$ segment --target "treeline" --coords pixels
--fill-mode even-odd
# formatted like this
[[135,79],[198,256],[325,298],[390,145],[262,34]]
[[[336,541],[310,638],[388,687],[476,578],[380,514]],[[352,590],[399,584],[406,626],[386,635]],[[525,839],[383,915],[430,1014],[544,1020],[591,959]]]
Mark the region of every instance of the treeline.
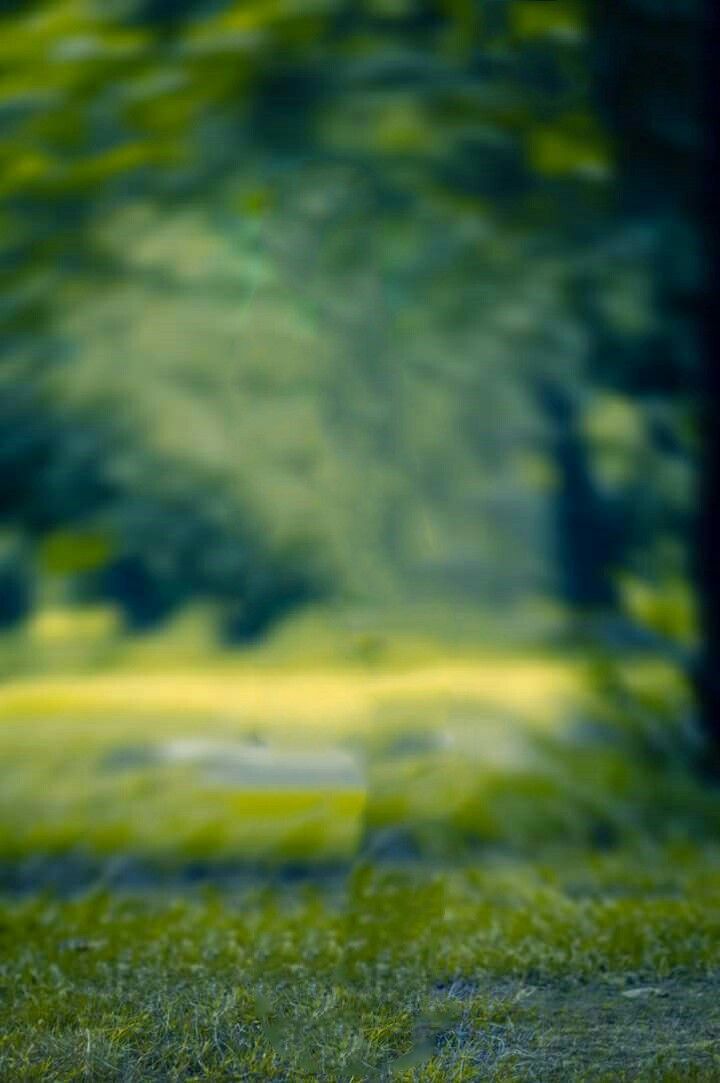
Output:
[[660,612],[671,631],[689,635],[684,603],[672,608],[689,576],[700,378],[693,320],[699,273],[694,221],[699,156],[697,62],[699,16],[690,5],[627,1],[611,7],[560,0],[488,0],[480,5],[397,0],[303,3],[76,3],[55,0],[3,9],[0,54],[6,74],[0,90],[3,232],[3,343],[0,410],[0,506],[5,527],[0,576],[4,623],[21,619],[48,576],[74,597],[117,600],[132,627],[148,627],[194,596],[216,598],[227,634],[256,636],[287,608],[319,596],[438,594],[504,607],[547,595],[580,613]]

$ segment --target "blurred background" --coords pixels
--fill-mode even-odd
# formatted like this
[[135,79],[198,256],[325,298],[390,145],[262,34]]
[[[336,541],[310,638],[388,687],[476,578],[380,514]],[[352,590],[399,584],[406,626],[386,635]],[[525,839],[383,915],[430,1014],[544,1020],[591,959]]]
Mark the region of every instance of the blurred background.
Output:
[[447,855],[472,841],[534,846],[538,838],[608,845],[629,833],[696,833],[720,822],[716,801],[692,781],[703,743],[692,692],[713,624],[696,616],[715,589],[696,526],[706,471],[700,314],[705,280],[699,238],[703,137],[699,4],[686,0],[228,0],[6,0],[0,6],[0,699],[3,754],[1,857],[10,880],[49,855],[337,858],[366,847]]

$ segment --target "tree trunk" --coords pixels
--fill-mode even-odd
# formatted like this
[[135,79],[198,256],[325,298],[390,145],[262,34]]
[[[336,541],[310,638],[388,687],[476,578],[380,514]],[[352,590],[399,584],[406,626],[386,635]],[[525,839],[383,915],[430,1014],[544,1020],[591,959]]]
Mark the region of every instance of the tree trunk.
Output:
[[590,0],[596,87],[616,148],[622,211],[628,219],[656,220],[661,231],[671,220],[691,230],[703,245],[700,281],[678,288],[672,253],[653,270],[665,317],[672,312],[698,344],[695,372],[689,375],[681,359],[675,360],[679,386],[694,396],[698,440],[697,503],[692,550],[692,566],[699,609],[701,644],[690,675],[696,689],[700,720],[710,747],[708,765],[720,771],[720,319],[720,216],[718,212],[720,84],[716,75],[720,53],[720,17],[715,0],[689,0],[685,6],[661,0],[641,4],[634,0]]
[[702,307],[702,332],[701,400],[699,404],[699,421],[701,449],[696,548],[696,576],[701,618],[702,642],[696,680],[702,724],[705,732],[712,744],[714,764],[720,768],[720,319],[720,213],[718,195],[720,172],[719,102],[720,84],[716,74],[720,45],[720,15],[714,3],[708,2],[705,11],[703,58],[704,91],[703,96],[703,197],[700,209],[705,261],[704,272],[705,280],[704,303]]

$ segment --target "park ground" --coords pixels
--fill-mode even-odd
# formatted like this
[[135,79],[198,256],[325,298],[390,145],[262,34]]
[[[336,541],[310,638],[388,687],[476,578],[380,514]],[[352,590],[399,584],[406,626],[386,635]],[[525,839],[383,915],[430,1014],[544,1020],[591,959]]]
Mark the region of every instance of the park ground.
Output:
[[[720,798],[693,775],[682,739],[659,716],[682,710],[677,688],[658,664],[637,659],[627,665],[623,711],[593,708],[588,665],[575,655],[392,647],[364,638],[346,656],[293,658],[272,650],[190,662],[147,654],[88,669],[63,667],[7,678],[0,689],[0,1079],[9,1081],[468,1080],[719,1080],[720,1074]],[[287,767],[312,752],[326,774],[288,783]],[[261,765],[262,786],[242,774],[247,758]]]

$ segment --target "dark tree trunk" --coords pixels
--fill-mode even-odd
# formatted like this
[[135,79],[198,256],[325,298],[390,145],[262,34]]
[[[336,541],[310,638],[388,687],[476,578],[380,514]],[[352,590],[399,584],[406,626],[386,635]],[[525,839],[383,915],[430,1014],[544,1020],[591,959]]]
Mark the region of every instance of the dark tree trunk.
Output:
[[701,644],[692,672],[702,726],[711,746],[710,762],[720,770],[720,215],[718,211],[720,84],[717,73],[720,54],[720,14],[715,0],[687,0],[686,5],[660,0],[641,4],[634,0],[590,0],[597,93],[616,145],[623,216],[657,221],[660,230],[671,220],[690,228],[701,241],[703,264],[699,282],[678,286],[672,251],[655,267],[656,288],[666,314],[680,319],[699,346],[694,374],[689,374],[680,358],[674,360],[679,388],[694,396],[699,448],[697,498],[692,562],[701,623]]
[[553,506],[556,553],[560,590],[563,598],[575,611],[584,616],[603,609],[610,609],[616,601],[612,572],[622,547],[622,534],[607,501],[602,499],[593,480],[587,445],[581,433],[577,406],[572,392],[551,379],[537,379],[535,386],[536,398],[547,422],[550,435],[549,449],[558,480],[557,490]]
[[705,284],[703,314],[701,400],[699,404],[700,435],[702,443],[696,554],[696,573],[702,623],[702,643],[696,679],[703,728],[713,745],[715,765],[720,766],[720,203],[718,195],[720,180],[720,81],[717,76],[720,45],[720,15],[714,2],[708,2],[705,10],[703,56],[703,131],[704,137],[702,202],[700,207],[705,260]]

